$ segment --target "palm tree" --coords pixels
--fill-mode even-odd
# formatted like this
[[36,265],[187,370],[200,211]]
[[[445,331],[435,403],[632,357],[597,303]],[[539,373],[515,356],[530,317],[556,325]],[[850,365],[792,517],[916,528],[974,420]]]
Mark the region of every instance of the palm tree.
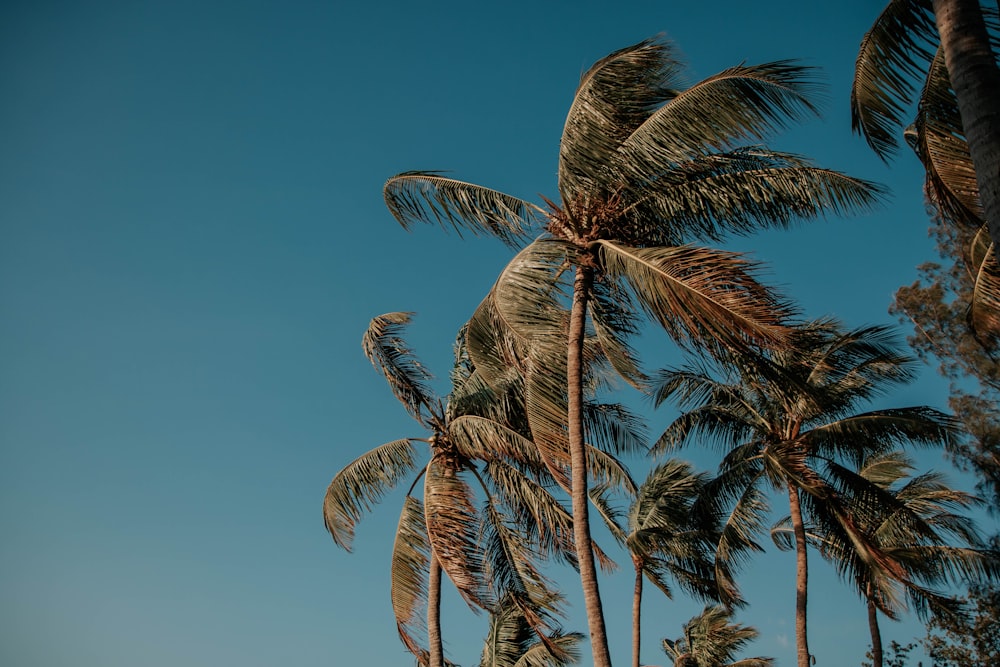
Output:
[[658,403],[673,397],[685,412],[669,426],[654,447],[656,454],[693,442],[721,445],[728,451],[720,466],[720,474],[710,485],[711,495],[733,502],[718,548],[717,561],[724,564],[756,544],[752,537],[763,529],[767,507],[766,487],[787,492],[796,559],[796,634],[798,667],[808,667],[810,660],[807,638],[807,567],[804,516],[821,510],[835,521],[865,562],[877,564],[899,580],[905,580],[905,569],[891,556],[867,540],[853,518],[861,498],[874,502],[880,497],[873,488],[854,490],[851,506],[839,488],[843,461],[859,463],[865,458],[907,444],[921,445],[954,444],[959,432],[954,419],[929,407],[907,407],[858,412],[859,406],[891,388],[912,378],[914,360],[897,352],[897,344],[885,327],[864,327],[843,333],[833,321],[819,321],[803,327],[794,347],[754,355],[734,354],[662,374],[655,396]]
[[[823,506],[817,505],[820,516],[812,517],[810,536],[825,559],[831,562],[842,576],[849,579],[866,602],[872,645],[873,667],[883,667],[883,654],[878,611],[895,620],[910,606],[925,620],[928,611],[954,613],[960,601],[940,590],[940,586],[974,581],[983,582],[996,573],[996,564],[971,519],[960,512],[982,502],[971,495],[949,487],[941,473],[932,472],[913,476],[913,462],[902,452],[895,451],[873,457],[865,462],[858,471],[840,470],[846,495],[859,486],[869,492],[870,485],[857,483],[860,479],[878,488],[877,503],[863,503],[870,510],[853,513],[854,524],[867,543],[876,547],[905,572],[902,578],[882,568],[879,563],[862,558],[832,517],[822,515]],[[780,548],[792,548],[788,527],[789,521],[785,519],[776,525],[771,534]]]
[[613,525],[612,532],[629,550],[635,570],[632,617],[632,667],[640,666],[642,579],[647,578],[669,598],[673,597],[672,581],[687,591],[703,599],[724,599],[728,602],[735,602],[732,590],[719,591],[716,587],[711,559],[713,539],[717,539],[716,527],[693,511],[696,501],[705,492],[706,474],[695,472],[688,462],[672,458],[655,466],[641,485],[628,510],[624,526]]
[[741,651],[746,644],[757,638],[758,632],[752,627],[730,622],[731,613],[725,606],[706,606],[700,614],[690,619],[683,627],[684,636],[676,640],[663,639],[663,651],[674,660],[674,667],[770,667],[774,662],[772,658],[758,657],[735,660],[736,654]]
[[853,125],[880,157],[886,159],[899,144],[895,134],[902,129],[904,112],[913,99],[917,81],[928,70],[935,76],[934,63],[943,64],[960,118],[959,136],[966,140],[985,219],[992,242],[994,259],[1000,261],[1000,117],[995,101],[996,91],[1000,89],[1000,75],[984,17],[993,15],[993,9],[986,10],[978,0],[891,0],[861,42],[851,97]]
[[[549,644],[541,642],[524,616],[520,606],[510,596],[505,596],[491,613],[488,631],[479,665],[479,667],[563,667],[579,662],[578,644],[583,640],[583,635],[575,632],[567,633],[555,630],[549,638]],[[559,652],[553,652],[548,645],[553,644],[559,648]]]
[[[575,539],[595,667],[609,667],[610,661],[594,562],[589,550],[587,454],[583,415],[590,340],[628,380],[641,387],[642,380],[625,339],[636,330],[641,309],[681,342],[717,341],[736,347],[749,341],[781,341],[789,308],[754,279],[754,265],[735,254],[688,245],[695,240],[719,240],[728,233],[747,233],[762,226],[783,226],[802,218],[865,209],[879,197],[878,187],[816,166],[799,157],[743,144],[759,140],[797,116],[814,111],[808,97],[812,84],[809,70],[786,61],[730,68],[685,90],[678,83],[682,68],[668,43],[653,38],[603,57],[584,74],[569,111],[560,144],[557,187],[560,201],[538,206],[486,188],[444,177],[438,172],[406,172],[388,180],[384,192],[388,208],[406,228],[419,221],[481,231],[497,221],[542,219],[544,233],[522,253],[496,285],[485,318],[503,321],[531,354],[525,379],[533,439],[550,453],[568,452]],[[565,295],[571,309],[567,319],[538,306],[538,299]],[[558,387],[552,377],[567,380]]]
[[[350,551],[357,520],[390,490],[414,473],[403,506],[392,554],[392,602],[400,638],[421,664],[440,667],[444,664],[439,615],[442,570],[471,606],[490,610],[501,593],[520,608],[520,612],[549,647],[546,630],[556,602],[536,564],[541,554],[550,554],[572,563],[575,557],[571,540],[571,516],[546,490],[551,483],[532,443],[511,426],[510,404],[486,387],[467,360],[461,337],[452,374],[453,391],[446,401],[436,397],[430,387],[431,375],[408,348],[401,332],[411,318],[411,313],[389,313],[373,319],[362,340],[365,354],[385,377],[396,397],[429,435],[425,437],[396,439],[367,452],[338,472],[327,489],[323,509],[325,525],[338,545]],[[413,633],[421,624],[417,612],[422,600],[427,604],[428,649],[422,648]],[[429,445],[430,460],[418,465],[417,443]],[[482,511],[476,508],[472,485],[478,485],[486,499]],[[423,478],[423,501],[413,492]]]

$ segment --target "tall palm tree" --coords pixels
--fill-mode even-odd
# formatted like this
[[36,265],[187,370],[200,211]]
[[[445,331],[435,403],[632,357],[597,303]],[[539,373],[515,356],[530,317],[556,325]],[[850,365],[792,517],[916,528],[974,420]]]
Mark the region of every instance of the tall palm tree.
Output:
[[629,549],[635,573],[633,592],[632,627],[632,667],[640,666],[641,610],[644,578],[648,579],[669,598],[673,597],[673,582],[692,594],[704,599],[724,599],[730,603],[735,601],[732,589],[717,590],[711,559],[713,539],[717,539],[717,530],[711,520],[692,511],[694,504],[705,491],[707,475],[693,470],[689,463],[678,459],[671,459],[655,466],[641,485],[629,509],[623,526],[614,525],[611,532]]
[[897,133],[902,130],[906,108],[913,102],[918,80],[935,61],[944,64],[961,120],[960,136],[967,141],[975,178],[995,258],[1000,262],[1000,114],[995,101],[996,91],[1000,89],[1000,74],[980,0],[891,0],[861,42],[851,97],[853,125],[884,160],[898,147]]
[[[571,540],[571,516],[546,490],[552,485],[532,443],[513,427],[504,401],[482,383],[464,355],[464,344],[457,345],[457,361],[452,373],[453,390],[447,399],[439,399],[430,388],[431,375],[409,349],[401,333],[412,317],[410,313],[389,313],[373,319],[362,340],[365,354],[385,377],[397,399],[429,435],[394,440],[363,454],[335,475],[326,493],[323,510],[325,525],[338,545],[350,551],[356,522],[391,489],[413,474],[413,479],[405,497],[392,555],[392,602],[400,638],[422,664],[439,667],[444,664],[439,617],[441,573],[446,574],[469,605],[490,610],[501,593],[514,603],[545,643],[550,616],[559,610],[536,563],[541,555],[550,554],[572,563],[575,557]],[[421,647],[413,631],[422,625],[417,611],[423,600],[427,607],[428,648]],[[430,449],[429,462],[418,464],[417,443],[425,443]],[[486,499],[481,510],[476,508],[475,485]],[[422,501],[415,493],[419,480],[423,479]]]
[[[941,586],[985,581],[997,572],[995,558],[986,547],[973,522],[964,512],[981,501],[967,493],[951,488],[940,473],[932,472],[913,476],[913,463],[904,453],[896,451],[872,457],[856,471],[839,469],[843,492],[849,496],[856,487],[871,492],[869,484],[856,484],[860,480],[876,485],[878,502],[864,502],[865,509],[852,513],[854,524],[868,542],[905,570],[902,579],[874,562],[862,558],[834,519],[823,514],[824,506],[816,505],[818,516],[811,517],[810,537],[817,545],[821,554],[834,565],[842,576],[850,580],[866,602],[872,645],[873,667],[882,667],[883,655],[878,611],[895,620],[909,607],[925,620],[929,610],[954,613],[960,601],[941,590]],[[780,548],[793,549],[788,520],[777,523],[771,534]]]
[[674,667],[770,667],[774,662],[772,658],[760,657],[736,659],[736,655],[748,643],[756,639],[759,633],[752,627],[730,622],[731,612],[724,606],[706,606],[700,614],[690,619],[683,627],[684,636],[676,640],[663,639],[663,651],[674,660]]
[[[510,596],[504,596],[491,613],[488,631],[478,667],[564,667],[579,662],[578,644],[584,639],[582,634],[574,632],[566,633],[557,630],[550,635],[548,644],[540,641],[525,617],[519,605]],[[550,645],[556,645],[560,650],[555,652],[550,649]]]
[[[439,172],[406,172],[388,180],[384,192],[389,209],[405,228],[419,221],[480,231],[497,221],[542,219],[544,233],[509,266],[493,294],[488,317],[506,322],[533,356],[525,379],[533,437],[540,447],[569,453],[574,532],[595,667],[609,667],[610,661],[594,562],[590,553],[586,435],[583,424],[588,340],[597,340],[597,347],[625,377],[640,387],[643,381],[624,339],[637,328],[637,314],[643,310],[681,342],[717,341],[734,346],[781,339],[789,308],[753,278],[755,266],[736,254],[688,245],[695,240],[717,240],[729,233],[747,233],[762,226],[783,226],[802,218],[864,209],[878,200],[877,186],[814,166],[802,158],[752,145],[796,117],[815,111],[808,98],[813,84],[810,70],[786,61],[733,67],[683,90],[679,84],[682,67],[668,42],[653,38],[603,57],[584,74],[567,116],[559,150],[557,200],[538,206],[480,186],[443,177]],[[564,294],[570,309],[568,318],[550,317],[551,311],[538,308],[538,297],[550,298]],[[558,387],[552,378],[565,376],[566,382]]]
[[762,530],[768,505],[765,493],[769,488],[787,493],[796,559],[796,634],[798,667],[810,665],[807,635],[807,566],[804,515],[820,507],[837,522],[864,562],[877,564],[898,579],[905,579],[905,571],[894,558],[866,539],[852,515],[863,498],[876,504],[880,496],[873,487],[856,489],[850,506],[837,485],[843,462],[855,463],[903,444],[923,445],[954,444],[959,432],[954,419],[929,407],[892,408],[861,412],[857,408],[885,391],[911,379],[914,360],[897,352],[897,344],[885,327],[866,327],[844,332],[830,320],[804,325],[793,347],[754,355],[734,354],[678,370],[664,371],[655,394],[658,403],[674,397],[683,411],[653,447],[657,454],[690,443],[720,445],[728,452],[721,463],[719,476],[711,483],[713,495],[732,501],[716,559],[724,563],[755,544],[752,536]]

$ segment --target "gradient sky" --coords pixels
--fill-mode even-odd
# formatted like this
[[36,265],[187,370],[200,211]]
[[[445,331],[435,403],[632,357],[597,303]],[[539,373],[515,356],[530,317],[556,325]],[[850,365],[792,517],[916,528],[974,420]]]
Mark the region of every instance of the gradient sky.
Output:
[[[849,131],[848,92],[857,45],[883,2],[544,2],[190,2],[7,0],[0,11],[0,530],[0,663],[14,667],[316,666],[413,664],[395,635],[388,594],[389,552],[401,496],[392,494],[359,527],[354,554],[338,550],[322,527],[320,501],[332,475],[363,451],[397,437],[422,435],[365,359],[358,343],[371,317],[397,309],[417,312],[409,340],[428,366],[446,379],[454,334],[510,255],[493,239],[460,239],[429,226],[406,233],[388,214],[380,193],[386,177],[409,169],[437,169],[532,200],[554,196],[558,138],[579,77],[595,60],[616,49],[664,32],[684,54],[692,82],[738,63],[793,58],[821,68],[827,85],[822,117],[784,132],[769,144],[890,187],[892,195],[877,214],[815,222],[742,240],[735,246],[769,265],[768,277],[813,316],[836,315],[850,325],[895,323],[886,310],[896,287],[914,281],[916,264],[933,258],[915,158],[906,153],[886,167]],[[859,665],[868,642],[863,603],[816,557],[812,558],[811,647],[822,665]],[[772,549],[749,569],[743,583],[751,606],[736,618],[762,632],[751,652],[794,664],[792,556]],[[665,664],[658,645],[701,607],[683,596],[672,602],[647,595],[643,661]],[[486,622],[448,594],[444,637],[451,660],[476,665]],[[630,574],[626,570],[601,580],[616,664],[628,663]],[[896,405],[945,405],[946,385],[928,368],[921,380],[886,399]],[[556,572],[573,605],[566,629],[586,629],[572,572]],[[651,368],[676,361],[670,341],[652,337],[644,360]],[[923,634],[915,620],[883,624],[886,643]],[[657,433],[672,417],[639,402]],[[925,465],[947,466],[933,453]]]

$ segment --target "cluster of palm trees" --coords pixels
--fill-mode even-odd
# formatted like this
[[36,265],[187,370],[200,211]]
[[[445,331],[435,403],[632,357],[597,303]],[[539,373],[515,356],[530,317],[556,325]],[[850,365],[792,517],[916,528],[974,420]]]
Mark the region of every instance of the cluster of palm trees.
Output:
[[[930,474],[914,476],[903,446],[947,446],[962,436],[955,420],[926,406],[862,411],[874,397],[911,378],[914,368],[884,327],[849,329],[830,319],[802,323],[793,305],[756,279],[757,265],[744,256],[699,245],[811,218],[865,211],[880,201],[880,187],[761,145],[770,134],[813,110],[813,71],[788,61],[735,66],[685,89],[680,83],[682,67],[668,42],[653,38],[610,54],[585,72],[567,115],[559,151],[557,197],[540,205],[434,172],[406,172],[390,179],[383,190],[388,208],[404,228],[429,223],[499,238],[518,251],[457,336],[450,394],[436,397],[428,374],[402,336],[410,313],[391,313],[372,319],[362,347],[423,433],[377,446],[336,474],[323,501],[326,526],[339,546],[350,549],[355,523],[389,490],[409,480],[392,555],[392,603],[401,640],[423,666],[444,667],[439,611],[442,580],[446,577],[469,604],[491,614],[481,665],[561,665],[576,659],[579,636],[559,628],[562,598],[541,565],[552,558],[579,571],[594,667],[611,667],[597,569],[614,563],[590,536],[592,511],[629,552],[635,569],[632,666],[639,667],[640,616],[644,577],[669,596],[676,587],[714,604],[685,627],[685,639],[663,643],[676,665],[723,665],[754,633],[728,620],[741,604],[737,573],[767,531],[771,492],[785,491],[790,515],[770,529],[776,544],[796,550],[796,622],[798,665],[810,665],[806,628],[807,548],[815,549],[855,586],[869,608],[874,646],[879,647],[877,611],[894,618],[908,606],[920,613],[954,606],[944,587],[957,580],[993,577],[996,566],[962,511],[975,501]],[[673,400],[683,411],[651,448],[646,445],[641,419],[619,404],[602,402],[601,390],[616,376],[660,402]],[[656,323],[688,353],[691,365],[650,375],[644,372],[632,343],[646,321]],[[678,446],[719,445],[724,455],[714,476],[669,456]],[[644,483],[635,483],[620,456],[645,450],[658,460]],[[628,499],[626,512],[618,511],[615,497]],[[763,657],[736,664],[768,665]]]

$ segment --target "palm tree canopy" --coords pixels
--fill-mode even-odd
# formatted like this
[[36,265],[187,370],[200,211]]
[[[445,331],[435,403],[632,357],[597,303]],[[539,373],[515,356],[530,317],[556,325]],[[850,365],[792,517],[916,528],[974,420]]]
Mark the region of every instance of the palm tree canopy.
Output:
[[676,640],[664,639],[662,646],[666,654],[675,660],[677,667],[770,667],[774,662],[772,658],[761,657],[736,659],[736,655],[758,636],[757,629],[737,623],[731,623],[731,612],[722,606],[709,605],[699,614],[688,621],[683,628],[683,637]]

